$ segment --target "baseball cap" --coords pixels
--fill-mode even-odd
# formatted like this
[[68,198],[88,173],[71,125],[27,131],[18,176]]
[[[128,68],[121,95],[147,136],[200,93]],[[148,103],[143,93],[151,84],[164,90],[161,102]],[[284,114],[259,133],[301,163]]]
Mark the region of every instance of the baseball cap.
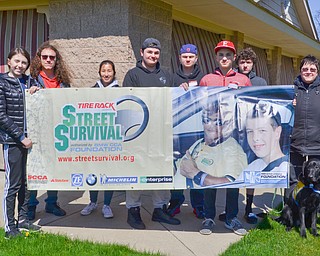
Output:
[[187,53],[191,53],[197,55],[197,47],[195,45],[191,44],[185,44],[187,45],[183,45],[180,50],[180,54]]
[[215,53],[221,49],[226,48],[232,50],[235,55],[236,51],[234,44],[230,41],[220,41],[214,49]]
[[159,41],[157,39],[153,38],[147,38],[142,44],[141,49],[143,50],[147,48],[155,48],[161,50],[161,46]]

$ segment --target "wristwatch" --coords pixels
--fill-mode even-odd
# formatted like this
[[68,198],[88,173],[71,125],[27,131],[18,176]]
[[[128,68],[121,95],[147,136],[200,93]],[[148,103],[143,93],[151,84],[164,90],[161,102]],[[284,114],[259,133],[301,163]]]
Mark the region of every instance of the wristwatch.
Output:
[[194,177],[193,179],[194,183],[200,186],[201,186],[204,184],[201,185],[201,180],[202,182],[203,183],[203,182],[202,179],[203,181],[202,176],[205,175],[206,177],[206,173],[202,171],[199,171]]

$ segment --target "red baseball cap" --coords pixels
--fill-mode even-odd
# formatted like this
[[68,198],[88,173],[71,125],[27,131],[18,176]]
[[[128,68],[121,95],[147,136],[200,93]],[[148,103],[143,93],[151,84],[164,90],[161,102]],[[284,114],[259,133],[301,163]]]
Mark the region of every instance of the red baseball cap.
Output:
[[220,41],[214,49],[215,53],[221,49],[226,48],[232,50],[234,54],[236,54],[236,50],[234,44],[230,41]]

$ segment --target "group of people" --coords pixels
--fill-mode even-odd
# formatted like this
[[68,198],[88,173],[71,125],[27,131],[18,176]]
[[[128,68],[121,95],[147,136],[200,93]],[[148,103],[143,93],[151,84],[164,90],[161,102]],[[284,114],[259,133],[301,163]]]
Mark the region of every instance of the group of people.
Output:
[[[38,50],[31,62],[29,53],[24,48],[15,48],[9,53],[7,63],[10,72],[0,75],[0,142],[3,146],[5,169],[5,186],[3,206],[6,238],[21,236],[21,229],[40,231],[41,227],[31,222],[35,219],[37,203],[37,191],[28,191],[26,181],[26,164],[28,149],[32,147],[32,141],[28,137],[25,116],[24,95],[27,88],[32,95],[40,89],[61,88],[70,87],[71,75],[58,50],[47,41]],[[218,66],[211,74],[203,75],[198,64],[198,51],[196,45],[188,44],[181,46],[179,57],[180,63],[178,71],[173,75],[160,67],[161,44],[156,38],[147,38],[143,43],[140,50],[140,58],[135,67],[127,72],[123,81],[123,87],[180,87],[186,90],[193,86],[227,86],[231,84],[239,86],[252,86],[267,85],[266,81],[255,74],[256,53],[250,48],[244,49],[237,54],[233,42],[223,40],[214,49]],[[246,156],[240,146],[224,129],[219,104],[209,104],[203,109],[202,118],[204,133],[204,139],[196,142],[179,162],[179,172],[192,180],[198,186],[234,181],[237,177],[234,173],[239,173],[248,167]],[[295,96],[294,104],[296,112],[291,147],[291,162],[294,167],[290,174],[291,186],[295,184],[304,160],[309,156],[320,158],[319,150],[320,146],[317,129],[320,119],[316,118],[320,113],[317,109],[320,81],[319,74],[319,62],[314,56],[308,55],[301,61],[300,74],[295,82]],[[154,209],[151,220],[179,226],[180,220],[175,217],[180,211],[180,207],[185,199],[183,190],[152,190],[152,198]],[[214,219],[216,214],[215,203],[217,189],[208,188],[202,190],[190,189],[190,198],[195,216],[203,220],[200,230],[200,234],[211,234],[215,224]],[[260,105],[250,115],[247,132],[249,145],[258,158],[256,166],[267,166],[275,160],[271,153],[267,154],[261,153],[262,145],[255,146],[254,142],[262,131],[255,127],[250,120],[259,119],[266,115],[271,118],[270,127],[275,136],[280,136],[281,130],[279,121],[271,109]],[[219,214],[219,219],[225,222],[225,227],[240,235],[245,235],[247,232],[237,217],[239,192],[239,188],[227,188],[225,212]],[[140,213],[141,201],[141,191],[129,189],[126,193],[126,206],[128,210],[127,223],[134,229],[146,229]],[[116,77],[115,65],[111,60],[104,60],[99,65],[99,79],[92,88],[120,87]],[[64,217],[66,213],[58,204],[58,191],[47,191],[45,212]],[[201,159],[206,156],[223,159],[228,157],[228,166],[221,164],[214,167],[220,175],[212,176],[206,166],[201,166]],[[246,189],[245,221],[252,224],[257,222],[257,217],[252,210],[254,189]],[[110,207],[113,191],[104,191],[104,205],[101,212],[105,218],[112,218],[113,214]],[[98,191],[90,191],[90,203],[81,211],[81,215],[88,215],[98,208],[97,200]],[[237,160],[230,159],[230,155],[223,155],[223,151],[219,147],[235,149]],[[18,197],[18,219],[15,221],[15,203]],[[30,76],[24,75],[30,65]],[[280,148],[276,157],[284,155]],[[232,67],[236,64],[237,68]]]

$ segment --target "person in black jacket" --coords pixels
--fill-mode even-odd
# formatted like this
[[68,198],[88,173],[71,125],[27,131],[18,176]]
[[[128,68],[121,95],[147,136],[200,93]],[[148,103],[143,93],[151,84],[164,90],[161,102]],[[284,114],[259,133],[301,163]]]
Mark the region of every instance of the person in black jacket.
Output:
[[[136,67],[128,71],[124,78],[123,85],[125,87],[159,87],[172,86],[172,79],[170,74],[166,71],[160,68],[160,64],[159,62],[161,47],[160,42],[154,38],[147,38],[143,43],[140,50],[141,60],[137,61]],[[156,221],[174,225],[179,225],[180,221],[177,219],[170,216],[167,212],[167,206],[170,196],[170,192],[166,190],[152,190],[152,196],[154,209],[152,217],[152,221]],[[137,190],[128,190],[126,193],[126,206],[128,209],[127,223],[133,228],[138,229],[144,229],[146,228],[141,218],[140,212],[141,200],[141,191]]]
[[[30,62],[30,55],[24,48],[15,48],[8,54],[7,64],[10,72],[0,75],[0,142],[3,146],[5,170],[5,182],[3,204],[3,212],[5,228],[5,237],[10,238],[22,235],[19,229],[25,229],[38,231],[41,227],[30,223],[27,217],[28,203],[30,194],[27,189],[26,176],[26,165],[28,149],[32,147],[32,142],[27,136],[25,113],[24,93],[26,89],[36,85],[35,81],[23,73],[28,69]],[[18,194],[18,222],[15,221],[15,202]]]
[[266,80],[264,78],[257,76],[254,70],[255,64],[256,66],[257,57],[256,53],[249,47],[244,49],[239,52],[236,59],[236,63],[238,67],[235,71],[245,75],[250,79],[252,86],[266,86],[267,84]]
[[[180,63],[179,68],[173,77],[173,82],[175,87],[181,87],[185,89],[183,90],[188,90],[188,88],[194,86],[198,86],[200,81],[204,75],[201,71],[197,63],[198,59],[198,54],[197,47],[192,44],[186,44],[181,46],[179,58]],[[204,212],[203,208],[204,200],[203,190],[190,189],[190,198],[193,212],[197,218],[204,219]],[[168,208],[168,212],[171,216],[175,216],[176,214],[180,213],[180,207],[183,203],[185,199],[183,192],[183,190],[171,190],[171,196],[170,203]]]
[[304,162],[311,158],[315,158],[320,159],[320,88],[319,65],[319,60],[314,56],[308,55],[303,58],[300,64],[300,75],[294,80],[295,92],[295,97],[293,103],[295,108],[293,134],[292,132],[290,155],[290,161],[293,167],[290,171],[290,188],[286,192],[286,198],[297,182],[297,179],[302,172],[302,167]]

